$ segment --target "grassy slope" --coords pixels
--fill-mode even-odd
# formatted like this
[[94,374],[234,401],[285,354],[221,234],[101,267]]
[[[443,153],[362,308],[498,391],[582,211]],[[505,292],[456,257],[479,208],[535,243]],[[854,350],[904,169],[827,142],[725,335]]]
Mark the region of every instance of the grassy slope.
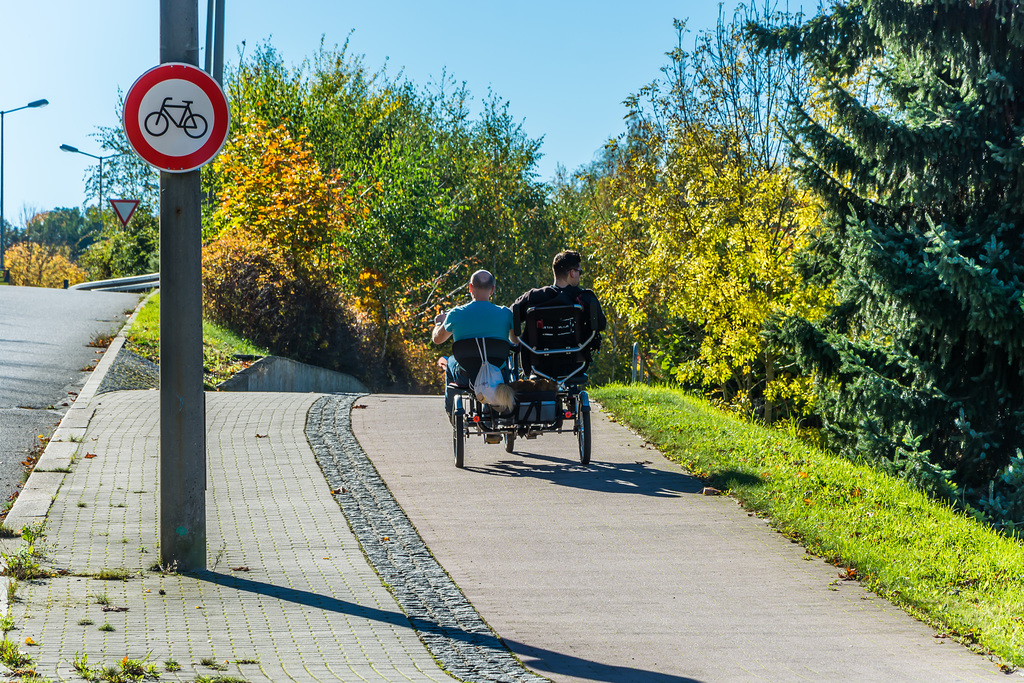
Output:
[[968,643],[974,643],[1017,666],[1024,666],[1024,546],[1004,536],[939,502],[931,500],[902,480],[811,447],[785,432],[750,424],[719,411],[677,389],[612,385],[592,390],[593,397],[683,467],[740,500],[744,506],[771,520],[777,529],[860,579],[867,587],[941,630]]
[[[250,362],[237,360],[234,355],[266,356],[268,352],[239,337],[226,329],[204,320],[203,325],[203,348],[204,380],[208,385],[212,386],[227,379],[236,372],[248,366]],[[159,294],[154,294],[141,310],[127,335],[129,350],[154,362],[159,362]]]

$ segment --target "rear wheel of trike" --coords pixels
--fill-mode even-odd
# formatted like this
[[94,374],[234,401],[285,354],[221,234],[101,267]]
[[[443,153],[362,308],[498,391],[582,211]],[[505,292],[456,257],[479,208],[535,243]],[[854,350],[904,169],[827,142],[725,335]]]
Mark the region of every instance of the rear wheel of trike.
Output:
[[453,427],[453,444],[455,460],[455,466],[458,468],[464,468],[465,452],[465,418],[464,414],[458,413],[454,416]]
[[580,463],[585,466],[589,465],[591,459],[592,441],[590,408],[584,396],[582,399],[578,399],[577,406],[577,421],[576,428],[578,439]]
[[514,453],[514,448],[516,437],[516,432],[506,432],[504,436],[504,443],[506,452],[510,453]]

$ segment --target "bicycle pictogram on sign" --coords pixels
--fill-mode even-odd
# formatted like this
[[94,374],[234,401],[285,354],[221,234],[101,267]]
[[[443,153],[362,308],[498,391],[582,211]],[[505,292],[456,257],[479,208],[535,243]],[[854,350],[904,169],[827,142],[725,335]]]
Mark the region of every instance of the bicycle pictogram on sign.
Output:
[[[172,124],[193,139],[200,139],[205,135],[208,129],[207,119],[198,113],[193,113],[191,107],[193,100],[182,100],[182,104],[170,104],[174,97],[165,97],[159,110],[150,113],[145,117],[144,124],[146,132],[155,137],[159,137],[165,134]],[[171,110],[181,110],[180,116],[176,116]]]
[[138,78],[126,96],[122,118],[126,136],[133,150],[144,160],[161,171],[179,173],[194,171],[210,161],[226,143],[230,126],[230,114],[226,97],[218,82],[204,71],[190,64],[178,63],[165,63],[151,69]]

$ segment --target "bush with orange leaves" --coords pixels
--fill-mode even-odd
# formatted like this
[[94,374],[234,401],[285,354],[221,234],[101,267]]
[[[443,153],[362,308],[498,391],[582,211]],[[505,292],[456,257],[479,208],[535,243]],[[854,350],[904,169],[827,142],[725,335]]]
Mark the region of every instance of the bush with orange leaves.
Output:
[[295,268],[282,249],[251,233],[238,231],[225,235],[206,247],[203,255],[204,311],[207,317],[276,354],[354,375],[370,384],[366,371],[368,355],[355,314],[328,280],[320,275]]
[[31,242],[21,242],[5,251],[5,266],[11,271],[11,285],[39,287],[62,288],[66,279],[70,285],[86,281],[87,273],[69,260],[70,248],[44,245]]

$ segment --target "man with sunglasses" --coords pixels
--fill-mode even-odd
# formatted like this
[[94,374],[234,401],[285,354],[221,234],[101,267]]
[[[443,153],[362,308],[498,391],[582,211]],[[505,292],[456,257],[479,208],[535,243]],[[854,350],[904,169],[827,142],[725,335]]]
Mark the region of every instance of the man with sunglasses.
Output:
[[[606,328],[606,320],[596,295],[592,290],[579,287],[583,273],[581,256],[577,251],[567,251],[559,252],[553,259],[552,266],[554,285],[530,290],[519,297],[511,308],[519,329],[513,330],[518,337],[523,335],[522,324],[529,308],[557,305],[581,304],[583,308],[584,331],[582,336],[586,338],[593,330],[599,333]],[[583,352],[589,365],[592,352],[600,348],[600,334],[598,334]],[[528,376],[530,368],[526,367],[524,359],[524,370]]]

